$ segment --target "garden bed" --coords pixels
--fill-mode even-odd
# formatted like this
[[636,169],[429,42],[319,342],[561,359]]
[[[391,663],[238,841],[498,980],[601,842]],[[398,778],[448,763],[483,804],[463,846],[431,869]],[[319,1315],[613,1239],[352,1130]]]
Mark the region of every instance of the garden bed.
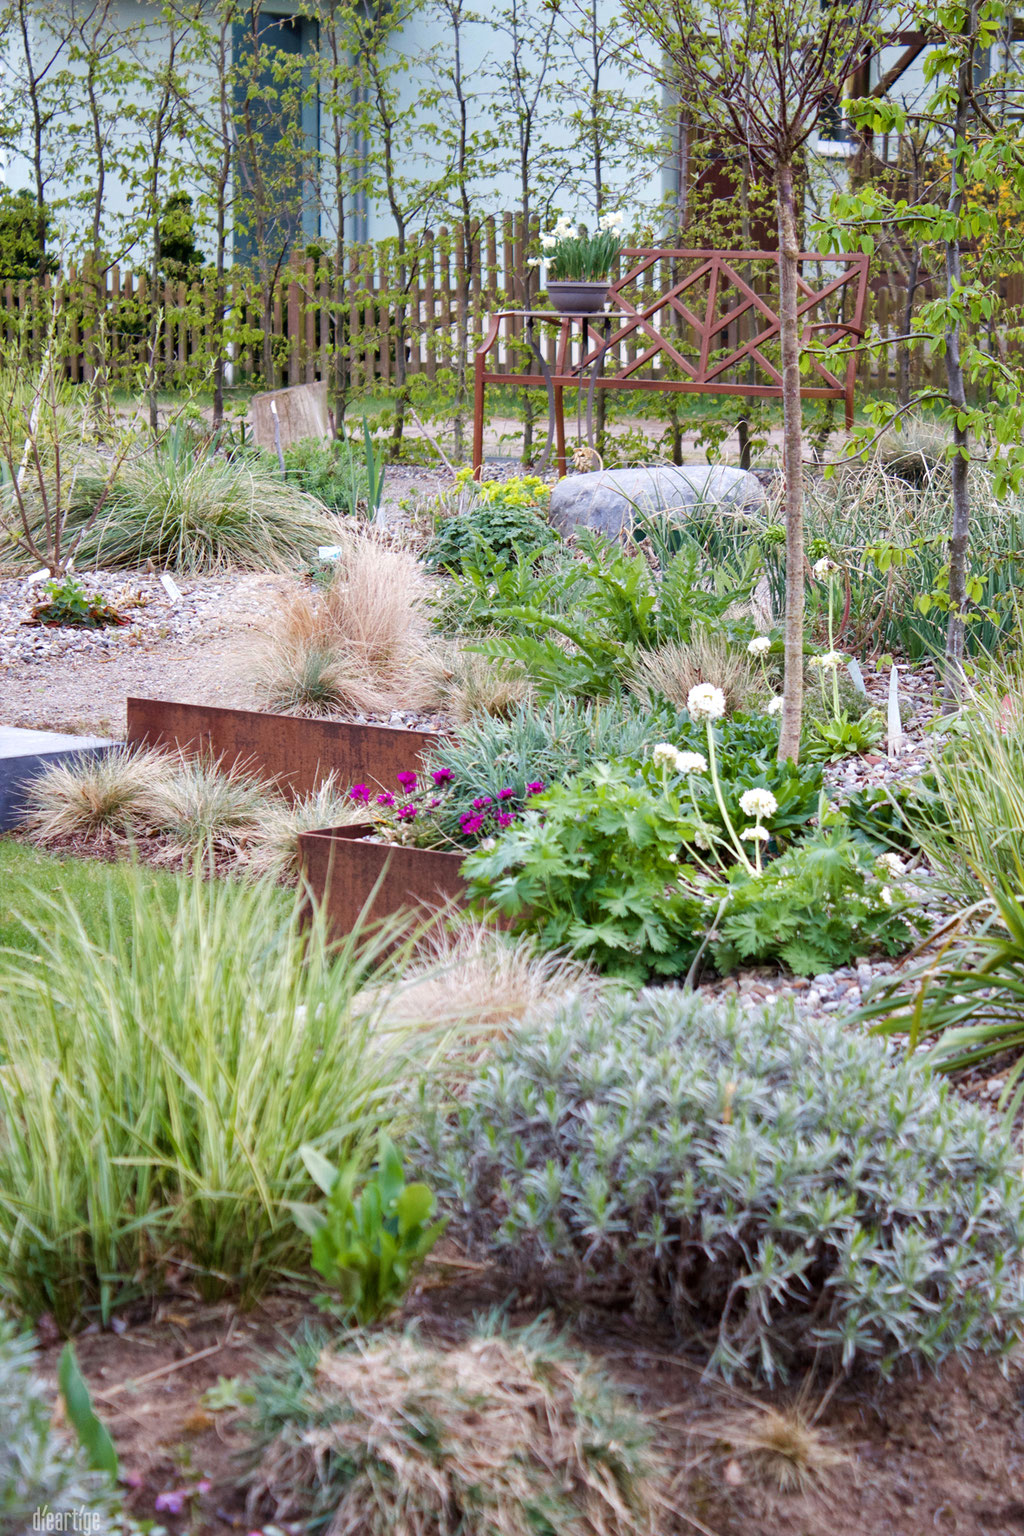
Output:
[[410,847],[369,840],[377,830],[373,824],[365,823],[300,834],[299,845],[303,876],[314,899],[322,905],[331,934],[337,938],[351,931],[359,923],[382,921],[406,908],[423,913],[459,902],[465,887],[460,871],[465,853]]
[[437,733],[407,730],[397,727],[305,718],[238,709],[129,697],[127,740],[131,746],[169,747],[196,754],[211,754],[227,767],[239,762],[273,781],[282,789],[299,795],[314,790],[332,773],[344,788],[361,778],[383,786],[390,783],[440,739]]

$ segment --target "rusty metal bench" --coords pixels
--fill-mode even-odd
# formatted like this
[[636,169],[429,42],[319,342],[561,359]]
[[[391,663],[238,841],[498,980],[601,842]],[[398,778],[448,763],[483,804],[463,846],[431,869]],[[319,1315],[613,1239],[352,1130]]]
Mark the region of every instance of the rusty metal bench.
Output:
[[[550,310],[506,310],[491,314],[488,331],[475,357],[473,467],[478,476],[483,462],[483,434],[487,384],[546,387],[549,407],[545,466],[555,439],[559,473],[567,473],[563,393],[568,388],[587,391],[587,442],[593,444],[593,405],[597,389],[782,398],[782,376],[776,355],[780,324],[777,310],[778,252],[769,251],[729,251],[633,248],[621,253],[628,272],[610,285],[607,309],[596,314],[560,314]],[[852,427],[856,357],[850,349],[837,350],[834,367],[829,353],[850,337],[862,337],[868,282],[868,256],[864,253],[830,254],[802,253],[798,313],[805,341],[815,341],[800,391],[805,399],[844,400],[846,428]],[[515,362],[525,346],[536,361],[536,371],[516,371]],[[811,265],[836,274],[816,287],[804,275]]]

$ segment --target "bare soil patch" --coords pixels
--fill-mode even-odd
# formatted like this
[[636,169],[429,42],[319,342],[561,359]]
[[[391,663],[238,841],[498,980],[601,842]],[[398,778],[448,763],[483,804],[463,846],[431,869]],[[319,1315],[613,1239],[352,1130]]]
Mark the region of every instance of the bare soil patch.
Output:
[[[905,1374],[889,1385],[863,1374],[840,1384],[830,1393],[824,1373],[774,1393],[736,1391],[702,1380],[700,1356],[675,1349],[672,1339],[635,1326],[629,1316],[608,1314],[575,1321],[570,1332],[657,1424],[676,1475],[677,1516],[664,1534],[704,1529],[718,1536],[918,1536],[934,1531],[986,1536],[1018,1536],[1024,1528],[1024,1365],[1017,1359],[1004,1375],[990,1360],[950,1365],[938,1376]],[[266,1356],[319,1316],[299,1293],[274,1297],[246,1315],[227,1305],[205,1307],[186,1295],[172,1297],[121,1333],[85,1333],[76,1342],[84,1375],[117,1446],[133,1513],[160,1520],[174,1536],[220,1536],[254,1527],[245,1520],[240,1458],[245,1448],[243,1412],[230,1401]],[[729,1436],[729,1422],[757,1405],[787,1407],[797,1403],[840,1462],[819,1487],[786,1494]],[[451,1249],[429,1267],[399,1321],[416,1319],[426,1337],[437,1343],[459,1339],[476,1315],[508,1300],[498,1271],[453,1267]],[[510,1313],[512,1323],[525,1324],[537,1317],[537,1305],[525,1297]],[[60,1344],[52,1340],[43,1351],[44,1368],[53,1377]],[[166,1496],[185,1493],[181,1513],[166,1509]]]

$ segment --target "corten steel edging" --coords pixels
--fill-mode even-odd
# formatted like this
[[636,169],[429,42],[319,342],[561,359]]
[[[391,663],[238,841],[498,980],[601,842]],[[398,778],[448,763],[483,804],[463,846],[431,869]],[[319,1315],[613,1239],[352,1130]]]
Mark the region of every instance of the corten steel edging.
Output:
[[403,910],[425,913],[461,900],[466,885],[459,871],[465,854],[365,841],[377,829],[368,823],[302,833],[298,840],[303,878],[312,897],[324,910],[329,936],[336,939],[350,932],[362,918],[364,923],[376,924]]
[[150,699],[127,699],[128,744],[169,747],[193,754],[210,753],[227,766],[239,761],[295,795],[314,790],[332,771],[343,789],[356,782],[394,789],[397,773],[419,767],[424,754],[443,739],[440,734],[379,725],[366,725]]

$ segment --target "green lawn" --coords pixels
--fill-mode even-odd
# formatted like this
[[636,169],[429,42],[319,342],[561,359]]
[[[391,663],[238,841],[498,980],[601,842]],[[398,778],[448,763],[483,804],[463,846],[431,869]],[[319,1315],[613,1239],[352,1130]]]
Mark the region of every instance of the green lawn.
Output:
[[[0,836],[0,947],[38,953],[48,922],[47,901],[73,901],[89,931],[99,933],[104,925],[108,901],[113,901],[115,911],[124,923],[129,915],[128,882],[132,873],[127,863],[109,865],[96,860],[52,855]],[[152,887],[154,896],[172,891],[179,876],[171,873],[142,868],[138,877]]]

